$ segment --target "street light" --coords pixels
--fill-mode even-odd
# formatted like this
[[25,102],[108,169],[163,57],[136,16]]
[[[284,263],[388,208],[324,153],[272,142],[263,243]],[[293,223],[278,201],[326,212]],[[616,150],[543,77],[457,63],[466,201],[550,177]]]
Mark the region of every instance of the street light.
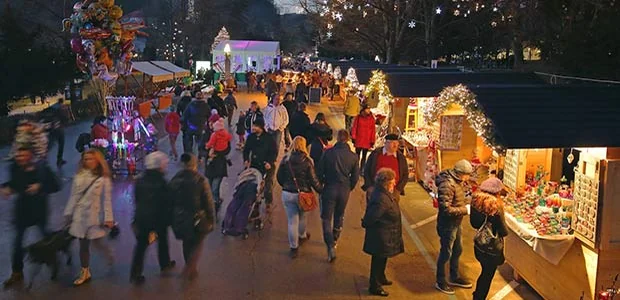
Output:
[[231,74],[231,49],[229,43],[226,43],[224,48],[225,58],[224,78],[228,80]]
[[231,49],[229,44],[227,43],[224,48],[224,51],[227,56],[230,56],[231,52]]

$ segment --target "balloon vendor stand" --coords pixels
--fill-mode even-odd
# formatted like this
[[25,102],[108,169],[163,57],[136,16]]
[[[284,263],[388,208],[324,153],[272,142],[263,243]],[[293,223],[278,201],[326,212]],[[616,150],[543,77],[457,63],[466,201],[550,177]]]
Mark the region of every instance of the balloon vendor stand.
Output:
[[157,144],[155,127],[151,124],[145,126],[144,120],[140,116],[136,109],[136,97],[106,97],[108,108],[108,119],[110,123],[111,141],[106,157],[110,164],[114,175],[122,174],[127,175],[135,175],[137,171],[137,164],[149,153],[156,151]]

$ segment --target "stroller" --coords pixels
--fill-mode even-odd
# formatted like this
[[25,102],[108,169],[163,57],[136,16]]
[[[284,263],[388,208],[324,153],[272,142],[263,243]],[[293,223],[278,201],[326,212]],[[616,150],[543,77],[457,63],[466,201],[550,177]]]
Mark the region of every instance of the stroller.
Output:
[[262,230],[264,226],[261,210],[261,205],[263,201],[264,178],[261,172],[254,168],[248,168],[239,174],[238,180],[235,189],[232,200],[228,206],[226,212],[222,225],[222,232],[224,235],[237,236],[242,236],[243,239],[247,239],[249,234],[247,227],[249,223],[253,224],[255,230]]
[[70,251],[71,242],[73,241],[74,237],[69,234],[67,230],[60,230],[52,233],[41,240],[25,247],[25,251],[29,261],[33,262],[36,266],[34,269],[28,288],[31,288],[35,278],[40,273],[42,265],[47,265],[51,270],[51,279],[56,280],[58,274],[59,266],[57,257],[57,253],[61,252],[67,257],[66,264],[71,266],[72,258]]

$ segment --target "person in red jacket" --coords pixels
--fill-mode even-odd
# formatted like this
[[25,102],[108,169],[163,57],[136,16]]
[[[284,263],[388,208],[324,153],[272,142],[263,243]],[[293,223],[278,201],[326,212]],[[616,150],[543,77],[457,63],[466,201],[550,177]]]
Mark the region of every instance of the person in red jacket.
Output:
[[91,128],[91,140],[102,139],[109,140],[109,132],[108,128],[105,124],[107,120],[105,116],[99,116],[97,117],[96,117]]
[[165,129],[169,136],[170,145],[171,149],[171,154],[176,161],[178,157],[178,154],[176,148],[176,142],[181,128],[180,117],[181,119],[179,112],[178,114],[172,106],[170,112],[166,115],[165,124]]
[[370,110],[370,107],[366,104],[364,104],[358,116],[355,117],[351,130],[351,137],[356,150],[357,155],[361,157],[360,169],[363,170],[366,162],[366,158],[369,150],[374,146],[376,138],[375,125],[375,119]]

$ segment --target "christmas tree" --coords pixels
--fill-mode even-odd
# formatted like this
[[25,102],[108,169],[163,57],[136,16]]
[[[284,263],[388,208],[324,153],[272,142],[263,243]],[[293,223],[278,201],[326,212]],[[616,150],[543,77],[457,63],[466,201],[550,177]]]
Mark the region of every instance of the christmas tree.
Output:
[[334,79],[338,80],[342,79],[342,74],[341,69],[338,65],[334,70],[333,77],[334,75]]
[[212,52],[221,42],[230,40],[230,36],[225,27],[222,27],[218,34],[215,38],[211,48],[212,48]]
[[355,69],[351,68],[349,68],[347,73],[346,80],[349,84],[347,85],[354,88],[358,88],[356,87],[359,86],[359,82],[356,75]]
[[328,73],[331,74],[333,73],[333,67],[331,63],[329,65],[328,63],[327,70],[326,72]]

